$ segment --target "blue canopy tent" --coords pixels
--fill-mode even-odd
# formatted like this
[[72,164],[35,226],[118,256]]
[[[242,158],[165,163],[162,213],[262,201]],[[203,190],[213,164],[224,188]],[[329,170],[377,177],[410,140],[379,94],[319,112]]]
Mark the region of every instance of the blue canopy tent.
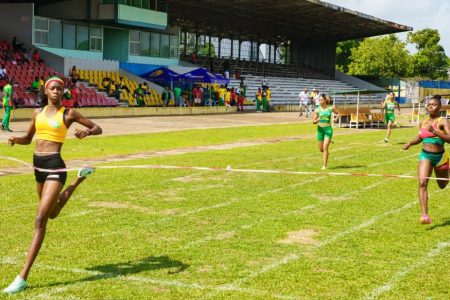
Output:
[[170,85],[172,89],[173,81],[177,81],[180,75],[174,71],[173,71],[166,67],[160,67],[156,69],[146,73],[142,74],[141,77],[147,80],[160,83],[163,82]]
[[[228,85],[230,81],[230,80],[223,77],[219,75],[209,72],[204,68],[199,68],[180,75],[178,79],[183,82],[200,83],[215,84],[224,85]],[[210,90],[209,88],[210,92],[209,102],[210,106],[212,105],[211,96],[211,87]]]

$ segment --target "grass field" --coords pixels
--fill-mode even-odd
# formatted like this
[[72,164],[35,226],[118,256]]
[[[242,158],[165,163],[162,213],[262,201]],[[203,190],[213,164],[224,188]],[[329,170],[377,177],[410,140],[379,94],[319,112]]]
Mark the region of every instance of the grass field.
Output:
[[[118,169],[100,169],[80,186],[58,219],[50,222],[43,247],[29,278],[30,288],[13,298],[0,295],[1,299],[299,299],[450,299],[450,189],[439,190],[435,182],[430,183],[430,214],[432,225],[419,225],[420,210],[418,205],[416,180],[374,177],[316,176],[165,169]],[[97,160],[96,165],[163,165],[298,171],[318,171],[322,164],[315,137],[315,126],[303,124],[201,130],[129,136],[90,138],[82,141],[68,140],[63,156],[69,166],[72,159]],[[337,129],[331,149],[329,172],[385,173],[416,175],[419,146],[401,152],[401,145],[416,134],[417,128],[394,129],[390,145],[383,142],[385,131]],[[4,176],[0,178],[1,199],[0,214],[0,287],[6,287],[20,270],[32,236],[34,217],[37,204],[33,174]],[[8,147],[0,145],[1,154],[30,162],[33,146]],[[156,152],[160,154],[129,160],[102,163],[98,160],[112,156]],[[165,151],[174,149],[180,150],[165,156]],[[2,162],[4,167],[11,167],[12,162]],[[68,182],[76,173],[70,172]]]

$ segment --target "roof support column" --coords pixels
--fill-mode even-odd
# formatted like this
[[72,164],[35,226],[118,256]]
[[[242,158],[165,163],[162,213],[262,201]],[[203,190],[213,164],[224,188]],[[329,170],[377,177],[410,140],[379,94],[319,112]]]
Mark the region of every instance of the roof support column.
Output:
[[242,59],[241,58],[241,44],[242,42],[240,38],[238,40],[238,60]]
[[235,39],[231,38],[231,45],[230,58],[233,59],[233,52],[234,52],[233,50],[234,46],[233,48],[234,44],[234,40]]
[[250,41],[250,61],[253,61],[253,41]]
[[183,40],[184,44],[184,55],[187,55],[187,44],[188,34],[186,30],[184,30],[184,42]]
[[260,42],[257,42],[256,46],[257,44],[256,55],[256,61],[259,61],[260,55],[259,56],[260,48]]
[[199,35],[197,31],[195,34],[195,54],[198,54],[198,43]]
[[218,57],[220,60],[221,56],[221,43],[222,39],[219,35],[218,40]]
[[208,47],[208,57],[212,58],[210,57],[212,57],[211,52],[212,48],[211,50],[211,36],[209,33],[208,38],[209,42]]
[[271,62],[271,55],[272,45],[269,43],[268,47],[269,45],[268,63],[270,64]]

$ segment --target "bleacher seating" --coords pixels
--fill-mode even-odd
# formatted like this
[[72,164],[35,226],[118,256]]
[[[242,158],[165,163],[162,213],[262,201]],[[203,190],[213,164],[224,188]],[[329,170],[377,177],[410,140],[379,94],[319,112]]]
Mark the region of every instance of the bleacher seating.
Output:
[[359,128],[361,125],[363,128],[368,127],[380,127],[382,124],[384,127],[385,123],[384,114],[379,112],[375,112],[371,111],[369,107],[359,107],[358,111],[356,107],[337,107],[339,114],[339,118],[337,122],[339,127],[345,126]]
[[[95,86],[98,90],[103,91],[113,98],[115,90],[115,86],[111,84],[111,89],[107,92],[103,86],[103,78],[107,77],[112,80],[110,81],[119,82],[121,77],[125,87],[127,88],[122,89],[119,100],[126,103],[129,106],[135,106],[137,105],[134,93],[139,84],[135,81],[130,79],[126,76],[121,76],[119,71],[95,70],[87,70],[79,69],[80,76],[80,80],[88,81],[89,85]],[[155,89],[149,89],[149,93],[144,96],[144,102],[146,106],[162,106],[161,94],[160,96]]]
[[[18,107],[38,107],[39,105],[37,95],[30,92],[31,84],[35,77],[41,78],[42,76],[45,79],[51,76],[56,75],[64,79],[67,84],[68,80],[64,75],[57,72],[52,68],[44,64],[43,62],[29,61],[25,59],[21,61],[14,60],[15,57],[23,57],[23,54],[19,52],[13,52],[11,44],[5,41],[0,41],[0,65],[5,65],[6,72],[8,77],[14,80],[14,91],[13,98]],[[80,92],[79,95],[79,106],[115,106],[116,102],[112,98],[108,98],[103,94],[98,92],[92,88],[82,87],[78,86]]]

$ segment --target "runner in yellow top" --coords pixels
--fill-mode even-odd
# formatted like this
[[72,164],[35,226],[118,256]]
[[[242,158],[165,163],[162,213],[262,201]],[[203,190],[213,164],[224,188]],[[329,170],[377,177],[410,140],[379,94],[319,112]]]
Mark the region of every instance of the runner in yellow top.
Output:
[[65,163],[61,157],[61,150],[64,143],[68,129],[74,122],[83,125],[86,129],[75,129],[75,136],[80,139],[93,135],[98,135],[102,133],[102,129],[97,125],[73,109],[65,109],[61,103],[65,81],[58,77],[52,77],[45,82],[44,87],[45,94],[41,94],[43,109],[36,109],[33,113],[31,122],[26,133],[21,137],[11,136],[7,142],[12,146],[16,144],[27,145],[31,143],[32,139],[36,134],[36,145],[33,160],[37,190],[39,198],[39,203],[35,220],[35,232],[22,270],[13,282],[3,291],[10,294],[17,293],[25,289],[28,285],[27,280],[29,272],[39,252],[45,236],[48,220],[56,218],[75,190],[93,170],[92,168],[83,168],[79,170],[78,175],[74,182],[62,191],[67,175]]

